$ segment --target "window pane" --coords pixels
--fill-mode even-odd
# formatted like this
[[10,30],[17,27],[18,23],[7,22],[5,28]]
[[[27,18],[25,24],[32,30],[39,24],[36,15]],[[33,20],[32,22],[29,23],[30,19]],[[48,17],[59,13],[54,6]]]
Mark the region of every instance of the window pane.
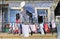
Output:
[[43,9],[37,9],[37,12],[39,16],[45,16],[46,14],[45,10]]

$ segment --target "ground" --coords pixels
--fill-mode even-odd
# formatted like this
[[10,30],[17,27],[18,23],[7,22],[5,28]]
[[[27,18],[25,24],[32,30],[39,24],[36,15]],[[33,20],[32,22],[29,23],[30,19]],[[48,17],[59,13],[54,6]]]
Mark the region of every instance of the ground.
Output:
[[16,35],[4,33],[0,33],[0,39],[57,39],[57,34],[48,34],[44,35],[38,34],[33,34],[31,37],[31,35],[28,37],[24,37],[21,35],[20,37],[17,33]]

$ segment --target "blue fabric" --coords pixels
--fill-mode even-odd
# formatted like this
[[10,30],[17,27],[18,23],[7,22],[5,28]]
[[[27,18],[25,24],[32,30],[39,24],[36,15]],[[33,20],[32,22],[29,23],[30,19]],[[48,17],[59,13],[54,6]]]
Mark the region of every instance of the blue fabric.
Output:
[[22,24],[20,24],[20,29],[22,29]]
[[22,23],[29,22],[29,16],[27,15],[25,10],[23,11],[22,11],[20,15],[22,15],[21,19],[22,21]]
[[24,8],[31,13],[35,13],[35,8],[34,10],[33,6],[29,5],[25,5]]

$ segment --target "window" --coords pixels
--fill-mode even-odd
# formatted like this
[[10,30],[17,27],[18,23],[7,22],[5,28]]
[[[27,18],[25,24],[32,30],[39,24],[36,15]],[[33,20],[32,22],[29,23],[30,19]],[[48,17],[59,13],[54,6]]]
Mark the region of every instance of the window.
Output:
[[16,14],[21,12],[19,11],[21,10],[15,9],[10,9],[10,22],[15,22],[16,20]]
[[34,14],[38,14],[36,16],[38,22],[39,15],[40,16],[42,16],[43,23],[44,21],[49,22],[50,20],[50,8],[48,7],[36,7],[35,10],[36,13]]

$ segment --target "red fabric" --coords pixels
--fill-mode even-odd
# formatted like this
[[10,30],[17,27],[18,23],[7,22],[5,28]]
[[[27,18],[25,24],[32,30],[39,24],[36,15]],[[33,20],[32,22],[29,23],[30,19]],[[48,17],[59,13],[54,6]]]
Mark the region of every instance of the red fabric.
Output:
[[35,23],[35,28],[37,33],[37,28]]
[[45,23],[44,26],[45,32],[50,32],[50,30],[47,23]]
[[17,25],[19,22],[20,24],[20,19],[18,20],[16,20]]
[[18,30],[13,31],[16,33],[18,33]]
[[50,30],[49,27],[47,31],[49,34]]

